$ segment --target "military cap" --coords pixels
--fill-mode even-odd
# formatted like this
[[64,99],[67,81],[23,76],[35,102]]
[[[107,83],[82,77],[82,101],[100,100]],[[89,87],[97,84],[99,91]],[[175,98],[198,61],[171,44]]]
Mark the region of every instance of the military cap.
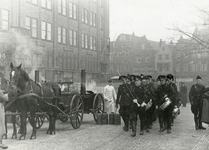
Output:
[[119,80],[127,79],[127,76],[123,75],[122,74],[119,78]]
[[202,79],[199,75],[195,78],[198,79]]
[[166,79],[166,76],[165,75],[161,75],[157,77],[160,79],[158,80],[165,79]]
[[139,75],[135,75],[135,79],[141,80],[141,77]]
[[141,80],[147,80],[147,76],[141,76]]
[[173,79],[175,77],[171,74],[169,74],[165,77],[167,77],[167,79]]
[[152,79],[152,76],[151,75],[147,75],[147,78]]

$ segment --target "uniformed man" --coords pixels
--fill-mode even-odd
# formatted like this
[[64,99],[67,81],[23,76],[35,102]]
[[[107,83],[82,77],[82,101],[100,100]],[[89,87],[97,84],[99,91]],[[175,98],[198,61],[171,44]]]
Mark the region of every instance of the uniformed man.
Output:
[[132,132],[131,136],[133,137],[136,136],[136,130],[137,118],[139,115],[140,121],[140,135],[143,135],[144,133],[145,117],[145,105],[146,105],[144,101],[144,90],[142,86],[141,85],[141,78],[140,76],[136,76],[135,79],[135,87],[133,88],[133,92],[135,99],[132,100],[131,114],[132,122]]
[[[163,132],[166,128],[168,134],[171,133],[171,121],[173,109],[174,105],[176,105],[175,96],[175,92],[173,88],[170,85],[166,84],[166,76],[161,75],[159,78],[160,78],[161,85],[158,87],[157,92],[157,103],[158,113],[160,128],[159,132]],[[162,104],[166,102],[172,102],[166,107],[162,107]]]
[[198,77],[197,75],[196,80],[197,83],[191,86],[191,88],[189,92],[189,98],[191,105],[191,110],[194,115],[195,129],[197,130],[201,129],[205,130],[206,128],[203,127],[202,124],[201,120],[202,116],[202,101],[203,103],[202,97],[203,93],[207,91],[207,90],[204,85],[203,86],[201,82],[202,80],[202,79],[199,75]]
[[132,87],[130,83],[130,78],[127,78],[127,76],[120,76],[119,80],[124,80],[124,84],[121,84],[118,89],[117,97],[116,102],[116,107],[117,109],[119,104],[120,106],[119,113],[121,116],[124,122],[124,125],[126,126],[123,127],[124,131],[128,131],[130,116],[130,109],[132,102],[133,98],[132,91]]
[[152,127],[152,122],[154,115],[156,105],[155,104],[155,95],[154,86],[152,81],[152,77],[151,75],[147,75],[144,80],[147,80],[142,83],[145,85],[146,89],[147,89],[145,94],[146,96],[146,105],[147,103],[146,112],[146,132],[149,132],[149,129],[153,128]]
[[[174,76],[172,74],[168,74],[166,78],[167,78],[167,84],[171,86],[171,88],[175,91],[175,95],[174,99],[175,97],[174,101],[176,102],[176,106],[178,107],[179,100],[180,96],[179,96],[176,84],[174,82]],[[174,120],[173,116],[171,120],[172,126],[174,122]],[[173,108],[174,110],[174,107]]]

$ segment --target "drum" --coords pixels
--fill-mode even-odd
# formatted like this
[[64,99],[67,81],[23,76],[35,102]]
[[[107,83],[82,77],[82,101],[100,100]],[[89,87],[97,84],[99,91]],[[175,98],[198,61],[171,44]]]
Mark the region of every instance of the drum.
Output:
[[160,107],[161,110],[165,110],[171,103],[171,100],[169,98],[165,98],[165,101]]
[[150,100],[147,104],[145,110],[148,110],[152,105],[152,100],[150,98]]

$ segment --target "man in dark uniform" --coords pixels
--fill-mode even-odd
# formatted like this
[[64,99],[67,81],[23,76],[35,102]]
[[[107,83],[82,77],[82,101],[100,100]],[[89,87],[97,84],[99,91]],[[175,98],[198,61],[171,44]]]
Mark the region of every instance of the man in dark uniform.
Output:
[[[118,108],[118,104],[120,104],[119,114],[120,114],[124,122],[125,126],[122,128],[126,131],[128,131],[129,127],[128,129],[129,124],[130,114],[130,109],[132,102],[133,98],[132,91],[132,87],[130,83],[131,82],[130,79],[125,76],[120,76],[120,80],[127,80],[123,83],[125,84],[119,85],[117,96],[116,103],[116,108]],[[129,81],[129,85],[128,83]]]
[[153,128],[152,127],[152,123],[154,115],[156,105],[155,102],[155,94],[154,85],[152,81],[152,76],[151,75],[147,75],[146,78],[145,76],[146,82],[143,82],[147,84],[145,86],[147,90],[145,91],[146,99],[146,105],[147,103],[146,112],[146,132],[149,132],[149,129]]
[[[175,96],[175,90],[170,85],[166,84],[166,76],[161,75],[159,78],[160,78],[161,84],[158,88],[157,91],[157,101],[158,113],[160,128],[159,132],[163,132],[166,128],[168,134],[171,133],[171,121],[173,109],[174,105],[176,105]],[[166,101],[170,101],[171,103],[167,107],[163,108],[161,108],[162,104],[166,102]]]
[[204,85],[202,85],[201,80],[202,82],[202,78],[199,76],[197,76],[196,79],[197,83],[191,86],[191,88],[189,92],[189,98],[191,105],[191,110],[194,115],[195,129],[197,130],[201,129],[205,130],[206,128],[205,129],[202,125],[201,119],[202,115],[202,101],[203,103],[202,97],[203,93],[207,91]]
[[[168,74],[167,77],[167,84],[171,86],[171,87],[174,91],[175,92],[175,96],[173,101],[177,102],[176,103],[176,106],[178,106],[180,97],[179,96],[176,84],[174,82],[174,76],[172,74]],[[173,126],[174,120],[173,116],[172,115],[171,122]],[[174,106],[173,109],[174,111]]]
[[146,105],[144,101],[144,90],[142,86],[141,85],[141,78],[140,76],[136,76],[135,81],[135,87],[133,88],[133,92],[135,99],[132,100],[131,114],[132,122],[132,132],[131,136],[133,137],[136,136],[136,131],[137,117],[139,114],[140,122],[140,135],[143,135],[144,133],[145,117],[145,105]]

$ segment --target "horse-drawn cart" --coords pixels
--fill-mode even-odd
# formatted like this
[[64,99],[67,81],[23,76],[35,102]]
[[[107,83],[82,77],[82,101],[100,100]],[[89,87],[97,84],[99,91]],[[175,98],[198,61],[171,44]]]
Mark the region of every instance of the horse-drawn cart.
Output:
[[95,93],[91,91],[86,91],[86,93],[84,94],[79,94],[78,92],[69,90],[71,85],[74,83],[72,82],[62,82],[58,83],[60,86],[65,85],[65,89],[62,92],[61,100],[58,106],[59,106],[60,109],[68,115],[63,115],[63,113],[60,113],[58,116],[61,121],[66,122],[69,118],[74,129],[78,129],[80,126],[82,122],[83,118],[83,114],[85,113],[87,114],[92,113],[93,115],[94,120],[97,122],[97,114],[99,113],[103,113],[104,111],[104,101],[103,94],[101,93]]
[[[77,91],[72,91],[70,87],[74,82],[69,82],[49,83],[45,82],[40,84],[37,79],[39,76],[36,71],[35,76],[35,82],[29,84],[25,80],[25,87],[27,86],[30,92],[26,93],[16,97],[16,101],[21,100],[23,103],[24,99],[28,99],[26,103],[30,101],[35,102],[37,98],[41,103],[37,104],[36,113],[35,111],[25,114],[26,118],[34,128],[39,129],[43,124],[46,117],[49,121],[53,121],[53,118],[50,118],[50,112],[46,112],[43,110],[49,111],[49,108],[53,113],[58,112],[56,116],[63,122],[67,122],[70,119],[71,124],[74,129],[78,129],[82,123],[84,113],[92,113],[95,121],[97,122],[97,113],[104,113],[104,99],[102,93],[95,93],[91,91],[86,91],[85,84],[85,72],[86,71],[82,70],[81,75],[81,89],[80,93]],[[22,113],[18,113],[15,112],[11,113],[6,113],[7,116],[17,116]],[[47,133],[53,134],[51,133],[56,131],[54,129],[50,129],[50,124]],[[53,90],[55,93],[54,97],[50,94]],[[35,113],[35,125],[34,122],[34,114]],[[44,109],[40,108],[45,105]],[[37,93],[42,93],[41,96]],[[49,94],[47,96],[47,89]],[[31,138],[34,136],[32,133]],[[37,88],[40,89],[37,92]],[[58,92],[57,89],[58,88],[60,89]],[[48,110],[46,107],[48,104]],[[23,135],[25,138],[25,133]],[[64,89],[62,90],[63,85]],[[36,90],[36,93],[33,91]],[[42,94],[45,92],[45,95]],[[14,71],[18,71],[17,69]],[[61,90],[61,93],[59,92]],[[22,123],[22,118],[21,121]]]

